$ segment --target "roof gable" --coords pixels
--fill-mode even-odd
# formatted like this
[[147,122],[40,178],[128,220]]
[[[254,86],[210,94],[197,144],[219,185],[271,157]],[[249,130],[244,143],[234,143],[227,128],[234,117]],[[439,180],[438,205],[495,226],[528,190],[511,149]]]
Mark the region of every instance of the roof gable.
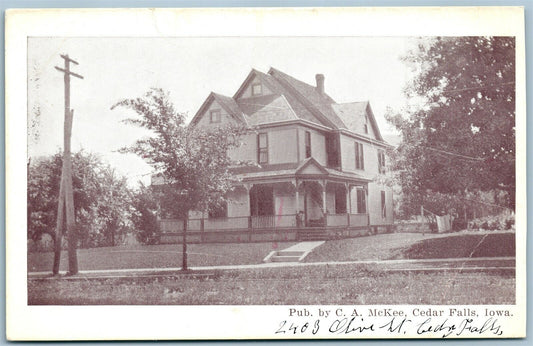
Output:
[[242,111],[237,104],[233,98],[211,92],[202,105],[193,118],[190,123],[193,126],[195,126],[205,114],[213,102],[217,102],[229,115],[239,122],[246,124],[248,124],[244,116]]
[[346,127],[342,121],[333,110],[331,105],[336,103],[328,94],[319,92],[317,88],[294,78],[282,72],[271,67],[268,74],[272,76],[289,91],[311,112],[319,119],[322,124],[334,129]]
[[302,162],[302,164],[297,168],[295,173],[299,175],[307,175],[324,174],[328,174],[328,171],[319,163],[312,157],[310,157]]

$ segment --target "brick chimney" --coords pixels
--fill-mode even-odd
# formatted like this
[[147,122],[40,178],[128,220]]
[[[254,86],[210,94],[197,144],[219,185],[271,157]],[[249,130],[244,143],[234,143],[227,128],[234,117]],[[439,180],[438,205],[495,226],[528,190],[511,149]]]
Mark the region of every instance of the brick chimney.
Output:
[[321,94],[324,94],[324,82],[325,78],[323,74],[316,74],[315,79],[316,77],[316,87],[317,91]]

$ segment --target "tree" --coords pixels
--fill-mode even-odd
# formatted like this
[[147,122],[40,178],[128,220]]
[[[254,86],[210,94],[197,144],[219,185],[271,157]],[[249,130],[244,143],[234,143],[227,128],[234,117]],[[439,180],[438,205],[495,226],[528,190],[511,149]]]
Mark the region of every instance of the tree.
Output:
[[[129,209],[130,192],[124,177],[119,177],[109,165],[104,164],[98,156],[81,150],[73,155],[73,186],[78,245],[83,248],[98,246],[113,246],[118,244],[124,236],[130,230]],[[62,152],[51,156],[34,159],[28,167],[28,238],[37,241],[45,234],[49,234],[55,242],[56,220],[62,162]]]
[[183,236],[183,257],[182,270],[187,270],[187,247],[186,232],[188,215],[190,211],[205,211],[226,201],[226,193],[233,189],[234,184],[237,180],[229,168],[239,163],[232,160],[229,155],[230,150],[240,146],[240,138],[248,131],[243,125],[233,124],[206,129],[206,128],[186,126],[184,113],[176,112],[173,105],[169,100],[169,95],[161,89],[152,88],[142,97],[131,99],[124,99],[113,105],[111,109],[121,107],[132,110],[137,114],[133,117],[127,118],[125,123],[141,127],[150,131],[152,136],[138,140],[130,147],[123,148],[122,152],[137,154],[154,167],[156,172],[163,176],[165,183],[165,188],[172,190],[176,197],[174,202],[180,215],[185,221]]
[[134,195],[132,200],[133,204],[132,221],[134,226],[136,238],[141,243],[150,245],[159,243],[160,229],[157,216],[158,210],[158,196],[151,186],[146,186],[141,183],[139,190]]
[[415,77],[406,88],[407,99],[419,100],[419,106],[410,108],[399,114],[389,111],[386,117],[401,132],[402,140],[394,156],[394,166],[403,192],[408,198],[422,200],[428,192],[465,195],[470,191],[505,191],[507,196],[504,204],[514,209],[515,180],[515,42],[513,37],[449,37],[443,38],[420,39],[416,48],[404,56],[404,61],[412,67]]

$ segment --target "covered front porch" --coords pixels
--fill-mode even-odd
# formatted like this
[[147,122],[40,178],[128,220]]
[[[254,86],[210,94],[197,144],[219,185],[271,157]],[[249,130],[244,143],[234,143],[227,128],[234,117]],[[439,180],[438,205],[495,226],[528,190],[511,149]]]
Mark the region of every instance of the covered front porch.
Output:
[[[191,213],[187,223],[187,230],[203,232],[242,230],[263,230],[274,229],[278,230],[326,227],[363,228],[369,226],[369,220],[366,203],[367,197],[367,191],[366,184],[362,183],[336,181],[324,179],[290,179],[285,181],[246,183],[237,187],[229,194],[227,206],[217,213]],[[170,219],[163,219],[160,224],[162,232],[182,232],[184,228],[184,220]]]

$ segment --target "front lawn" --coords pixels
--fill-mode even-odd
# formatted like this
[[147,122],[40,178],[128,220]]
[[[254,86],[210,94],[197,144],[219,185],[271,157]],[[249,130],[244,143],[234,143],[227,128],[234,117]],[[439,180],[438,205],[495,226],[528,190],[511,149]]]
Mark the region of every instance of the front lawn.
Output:
[[28,303],[32,305],[49,304],[56,305],[71,304],[79,305],[88,304],[125,304],[148,305],[158,304],[179,305],[253,305],[273,304],[296,305],[401,304],[515,304],[515,284],[514,275],[481,272],[471,273],[445,272],[426,273],[416,272],[387,272],[375,271],[370,267],[354,264],[342,265],[291,267],[245,270],[216,271],[205,277],[197,278],[181,275],[158,277],[140,277],[66,280],[62,279],[29,279],[28,284]]
[[463,232],[461,233],[426,234],[414,233],[405,233],[383,234],[365,237],[329,241],[317,248],[305,258],[305,262],[353,261],[366,260],[411,259],[455,258],[472,257],[500,257],[515,256],[515,234],[511,232],[482,233],[476,232]]
[[429,239],[418,242],[402,250],[395,258],[418,259],[443,258],[482,257],[515,257],[515,233],[508,233],[495,233],[450,235],[450,237]]
[[351,261],[366,260],[385,260],[395,256],[399,249],[407,247],[419,241],[436,237],[442,237],[442,234],[400,233],[393,233],[391,234],[383,234],[353,238],[328,241],[324,244],[315,249],[305,258],[305,262]]
[[[182,262],[182,244],[167,244],[147,246],[139,245],[85,249],[78,249],[79,270],[129,269],[144,268],[173,268],[180,267]],[[281,243],[265,242],[263,243],[223,244],[188,244],[188,265],[192,267],[197,266],[213,266],[247,264],[259,264],[273,250],[286,248],[296,243]],[[44,253],[28,253],[28,272],[51,271],[52,267],[54,254],[50,252]],[[63,251],[60,270],[67,270],[67,252]]]

